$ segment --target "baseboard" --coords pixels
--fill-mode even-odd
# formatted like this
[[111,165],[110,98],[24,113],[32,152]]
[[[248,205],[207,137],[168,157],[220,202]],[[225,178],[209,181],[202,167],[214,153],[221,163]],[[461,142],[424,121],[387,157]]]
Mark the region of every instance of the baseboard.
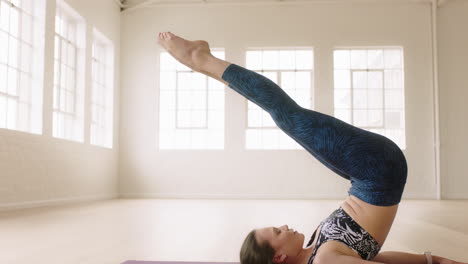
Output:
[[444,199],[457,200],[467,200],[468,198],[468,193],[462,193],[458,194],[442,194],[442,196]]
[[163,193],[121,193],[118,198],[125,199],[189,199],[228,200],[308,200],[312,199],[317,200],[341,200],[346,198],[346,196],[318,195],[259,195],[251,194],[247,195],[231,194],[200,194],[196,193],[192,194],[185,194]]
[[50,206],[63,205],[85,202],[104,200],[113,199],[118,199],[118,194],[113,195],[107,195],[89,196],[75,197],[55,199],[44,200],[32,201],[21,202],[15,203],[0,203],[0,212],[10,211],[22,209],[26,209],[42,207]]
[[[221,194],[190,194],[160,193],[121,193],[118,198],[125,199],[202,199],[215,200],[213,199],[228,200],[343,200],[347,198],[347,195],[298,195],[259,195],[251,194],[247,195]],[[404,194],[402,201],[407,200],[437,200],[436,194],[424,193],[410,193],[408,194]],[[457,199],[467,199],[467,197],[457,196],[443,196],[444,200]]]

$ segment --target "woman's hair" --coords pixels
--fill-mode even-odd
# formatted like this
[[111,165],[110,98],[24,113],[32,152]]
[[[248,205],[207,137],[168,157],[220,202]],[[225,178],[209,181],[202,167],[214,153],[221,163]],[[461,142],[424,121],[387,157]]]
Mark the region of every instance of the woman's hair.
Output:
[[274,264],[273,259],[275,251],[268,242],[269,241],[264,241],[261,245],[258,244],[255,238],[255,230],[252,230],[247,236],[244,241],[241,248],[240,255],[240,264]]

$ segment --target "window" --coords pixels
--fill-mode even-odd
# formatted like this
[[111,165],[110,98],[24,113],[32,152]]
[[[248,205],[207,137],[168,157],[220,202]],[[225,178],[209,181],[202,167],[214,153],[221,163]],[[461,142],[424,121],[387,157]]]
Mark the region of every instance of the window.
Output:
[[84,113],[83,109],[84,97],[84,49],[85,45],[84,36],[85,32],[82,18],[62,1],[57,1],[57,11],[55,23],[55,41],[54,64],[54,82],[53,127],[53,136],[59,138],[83,142],[83,117]]
[[404,73],[403,66],[403,52],[401,48],[395,49],[369,49],[335,50],[334,55],[334,105],[335,109],[334,114],[339,119],[366,130],[386,136],[396,143],[402,149],[406,148],[405,135]]
[[[177,61],[167,52],[162,52],[160,56],[160,122],[159,149],[224,149],[224,84],[214,79],[193,71]],[[215,50],[211,52],[216,58],[224,59],[224,51],[217,51]]]
[[91,140],[91,144],[105,147],[112,148],[113,134],[113,51],[113,44],[104,35],[95,29],[94,30],[94,37],[92,49],[92,82],[91,105],[91,129],[90,134]]
[[[246,67],[268,78],[277,84],[297,103],[304,108],[313,109],[311,97],[311,90],[313,90],[313,50],[307,49],[263,50],[251,50],[246,52]],[[247,101],[248,111],[248,121],[246,133],[246,149],[304,149],[301,146],[277,127],[269,113],[250,101]]]
[[42,134],[42,103],[43,81],[44,22],[45,2],[42,0],[0,0],[0,128],[4,128],[38,134]]

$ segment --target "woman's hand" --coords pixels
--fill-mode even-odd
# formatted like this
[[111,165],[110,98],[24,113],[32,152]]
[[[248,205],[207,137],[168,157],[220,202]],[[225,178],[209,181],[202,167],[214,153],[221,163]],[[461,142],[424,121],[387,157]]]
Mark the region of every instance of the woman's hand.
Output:
[[439,257],[436,259],[432,259],[434,260],[434,264],[463,264],[468,264],[468,263],[462,262],[458,262],[453,260],[447,259],[443,257]]

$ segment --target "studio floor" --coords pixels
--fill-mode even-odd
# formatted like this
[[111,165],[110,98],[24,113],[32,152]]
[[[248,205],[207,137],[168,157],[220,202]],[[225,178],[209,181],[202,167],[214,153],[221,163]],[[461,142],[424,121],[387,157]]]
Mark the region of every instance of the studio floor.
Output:
[[[239,261],[239,250],[244,238],[249,231],[254,228],[287,224],[305,235],[307,243],[312,233],[322,220],[341,205],[342,200],[173,200],[139,199],[117,199],[77,204],[72,205],[30,209],[0,213],[0,263],[17,264],[35,263],[54,264],[118,264],[128,259],[170,261]],[[460,261],[468,262],[468,200],[437,201],[433,200],[402,200],[392,229],[381,251],[403,251],[413,253],[421,253],[428,251]]]

